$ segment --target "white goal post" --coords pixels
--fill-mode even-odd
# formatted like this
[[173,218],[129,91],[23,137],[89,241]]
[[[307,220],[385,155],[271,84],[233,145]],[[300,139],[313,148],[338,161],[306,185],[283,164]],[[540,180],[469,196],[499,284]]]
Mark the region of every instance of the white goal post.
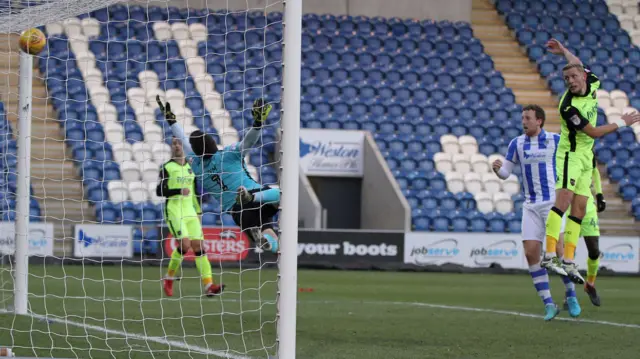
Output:
[[[89,157],[89,124],[103,131],[105,146],[121,148],[107,129],[119,123],[123,126],[122,143],[130,142],[126,121],[136,121],[144,138],[149,138],[142,118],[149,103],[137,107],[127,88],[125,100],[136,112],[130,119],[126,110],[114,113],[108,91],[104,104],[97,99],[104,89],[113,90],[107,82],[116,74],[108,55],[95,53],[92,46],[104,41],[107,51],[112,44],[150,41],[170,47],[177,43],[180,52],[177,59],[186,63],[186,81],[196,87],[183,86],[183,102],[189,90],[202,96],[203,116],[212,118],[212,126],[224,146],[228,129],[236,140],[246,128],[237,129],[240,119],[231,115],[232,111],[247,112],[251,102],[246,93],[254,90],[243,87],[239,109],[226,109],[225,97],[237,89],[217,93],[213,81],[205,91],[188,61],[186,43],[208,44],[207,35],[202,39],[161,38],[159,34],[146,40],[123,38],[110,39],[108,31],[119,26],[122,19],[102,21],[89,32],[82,21],[64,22],[100,8],[94,0],[51,0],[35,4],[28,1],[12,13],[0,14],[0,29],[8,33],[10,54],[19,52],[16,35],[28,28],[56,23],[61,29],[59,34],[47,33],[48,39],[62,38],[49,44],[50,49],[66,41],[68,58],[62,60],[49,49],[46,56],[19,54],[19,86],[9,86],[0,93],[17,148],[15,171],[15,193],[5,193],[2,198],[13,198],[16,207],[6,209],[14,212],[15,246],[9,249],[0,246],[0,338],[5,331],[13,342],[0,344],[0,348],[9,347],[19,356],[40,357],[134,357],[138,354],[166,353],[166,357],[280,358],[296,358],[297,267],[302,0],[285,0],[277,3],[282,10],[281,55],[280,103],[274,102],[278,135],[270,138],[280,139],[277,183],[271,183],[281,189],[280,212],[278,220],[280,246],[276,267],[261,258],[257,266],[247,266],[241,261],[231,268],[220,262],[211,261],[215,280],[227,281],[227,290],[214,300],[195,293],[199,285],[195,268],[182,268],[181,289],[172,299],[163,298],[160,281],[168,261],[151,259],[143,246],[139,256],[79,258],[74,248],[79,245],[75,227],[88,224],[105,224],[105,217],[87,218],[85,213],[97,213],[107,204],[115,203],[117,221],[108,225],[130,227],[133,241],[136,233],[150,233],[143,214],[154,195],[146,194],[143,201],[136,202],[131,184],[121,202],[116,202],[107,181],[105,163],[99,176],[105,197],[102,201],[89,198],[87,190],[92,184],[83,176],[89,169],[76,157],[76,151],[85,153],[87,161],[117,162],[124,183],[126,163],[135,162],[136,152],[123,161],[114,154],[107,157]],[[170,16],[166,22],[172,25],[171,13],[176,10],[188,15],[175,22],[202,23],[211,30],[205,10],[189,7],[187,2],[177,10],[172,1],[135,2],[149,19],[145,26],[153,28],[149,8],[158,7]],[[34,202],[38,203],[39,222],[54,224],[56,237],[50,239],[53,250],[50,255],[32,255],[30,245]],[[265,20],[274,6],[270,1],[246,1],[246,9],[215,9],[228,21],[228,16],[256,16],[250,12],[263,11]],[[85,112],[76,111],[80,119],[65,117],[62,112],[74,112],[73,99],[69,89],[76,78],[84,79],[86,89]],[[64,190],[65,169],[73,161],[76,185],[83,194],[72,197]],[[32,154],[34,140],[45,147],[57,142],[64,149],[64,157]],[[34,174],[33,158],[38,164],[62,167],[60,180]],[[72,121],[84,121],[81,140],[70,139],[67,124]],[[253,27],[230,28],[223,35],[227,40],[232,32],[246,32],[240,37],[247,42],[240,52],[249,52],[248,33]],[[78,218],[67,217],[63,203],[77,202],[81,212]],[[263,179],[262,172],[254,163],[264,163],[266,156],[260,148],[261,161],[249,161],[249,171]],[[47,129],[57,115],[60,122],[61,137],[54,137]],[[125,214],[130,202],[142,219],[128,223]],[[34,98],[32,85],[46,83],[46,98]],[[98,92],[87,80],[93,71],[104,79]],[[161,237],[156,244],[145,236],[140,242],[163,252],[165,241]],[[177,107],[190,113],[178,118],[196,125],[196,117],[186,104]],[[224,213],[214,212],[218,227],[232,227]],[[234,74],[223,73],[219,78],[205,72],[202,76],[225,82]],[[45,119],[34,113],[34,105],[48,107]],[[51,67],[67,65],[59,81]],[[62,215],[54,214],[52,200],[63,204]],[[275,48],[266,49],[268,20],[265,25],[263,56]],[[76,77],[66,77],[72,64],[77,64]],[[91,245],[108,240],[98,237],[82,243]],[[134,182],[146,184],[142,168]],[[223,108],[217,108],[206,100],[216,97]],[[83,68],[82,59],[93,59],[89,70]],[[270,65],[265,60],[257,72],[264,73]],[[104,5],[114,4],[128,10],[130,5],[107,1]],[[63,91],[68,100],[60,102],[56,91]],[[151,59],[140,68],[155,70]],[[266,93],[266,82],[253,93]],[[150,100],[149,90],[141,80],[140,85]],[[61,199],[52,186],[62,186]],[[132,65],[137,60],[127,58],[113,61],[126,61]],[[192,13],[203,15],[204,20],[191,18]],[[112,93],[112,101],[119,99],[119,90]],[[265,4],[259,8],[250,7],[249,3]],[[20,99],[14,108],[12,96]],[[126,74],[123,84],[131,86]],[[168,68],[173,60],[164,58]],[[167,71],[166,83],[173,81]],[[247,66],[241,76],[252,70]],[[54,194],[47,195],[47,185]],[[54,88],[61,83],[67,88]],[[159,217],[159,227],[165,226]]]

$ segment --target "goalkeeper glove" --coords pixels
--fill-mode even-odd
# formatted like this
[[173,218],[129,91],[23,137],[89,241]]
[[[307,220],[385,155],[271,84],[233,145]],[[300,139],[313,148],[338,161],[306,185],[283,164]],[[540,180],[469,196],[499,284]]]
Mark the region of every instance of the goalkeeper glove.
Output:
[[603,193],[602,195],[601,193],[596,195],[597,205],[597,211],[598,213],[603,212],[606,208],[606,202],[604,199]]
[[254,120],[253,127],[261,128],[264,122],[266,122],[267,118],[269,114],[272,109],[272,104],[265,104],[265,100],[261,98],[254,101],[252,111],[252,116]]
[[169,124],[170,125],[172,125],[176,123],[176,118],[175,114],[172,113],[170,103],[166,101],[166,105],[163,105],[160,99],[159,95],[156,95],[156,100],[162,113]]

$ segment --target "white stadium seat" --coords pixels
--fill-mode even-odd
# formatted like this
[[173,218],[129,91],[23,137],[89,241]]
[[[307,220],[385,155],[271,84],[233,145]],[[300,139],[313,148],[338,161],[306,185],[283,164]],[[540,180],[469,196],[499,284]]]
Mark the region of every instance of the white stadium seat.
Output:
[[452,171],[453,167],[453,166],[451,158],[451,154],[443,152],[439,152],[434,155],[434,160],[435,166],[437,171],[445,174]]
[[74,51],[76,54],[76,60],[79,68],[82,73],[84,78],[86,79],[86,76],[91,70],[96,69],[96,63],[95,56],[92,52],[88,51]]
[[109,200],[114,203],[120,203],[128,200],[128,188],[126,184],[122,181],[117,180],[113,180],[108,182],[107,187],[109,196]]
[[478,173],[472,172],[464,175],[464,179],[465,187],[466,191],[470,193],[475,194],[483,191],[483,185],[481,177]]
[[208,31],[205,25],[204,25],[200,23],[191,23],[193,24],[189,25],[189,30],[191,35],[190,37],[197,42],[203,41],[207,41],[207,37]]
[[616,107],[611,107],[606,109],[605,110],[605,114],[609,123],[611,123],[616,120],[620,118],[622,114],[621,109],[620,109]]
[[191,57],[186,60],[187,66],[189,71],[191,75],[195,78],[201,75],[206,74],[206,65],[203,58],[201,57]]
[[100,31],[101,29],[99,21],[94,18],[89,17],[82,19],[81,23],[83,28],[83,33],[89,38],[98,36],[100,35]]
[[91,101],[92,103],[96,108],[101,106],[101,105],[106,103],[110,103],[110,95],[108,89],[102,86],[98,87],[91,87],[87,89],[90,90]]
[[612,106],[615,107],[622,109],[628,105],[628,98],[625,92],[624,92],[620,90],[614,90],[610,92],[610,97],[612,102]]
[[143,128],[144,137],[146,142],[152,145],[159,144],[164,144],[164,134],[162,129],[158,124],[152,123],[147,122]]
[[469,155],[468,155],[461,153],[457,153],[452,156],[452,160],[454,168],[456,172],[464,174],[470,172],[471,172],[471,165]]
[[127,98],[130,105],[135,109],[144,107],[146,102],[145,90],[140,87],[132,87],[127,90]]
[[142,182],[139,181],[129,182],[128,188],[129,192],[129,197],[133,203],[142,203],[147,201],[149,197],[148,187]]
[[144,106],[136,109],[136,120],[143,130],[144,132],[146,126],[151,124],[156,125],[155,111],[152,107]]
[[88,69],[86,73],[84,73],[84,80],[85,78],[86,87],[98,86],[102,86],[103,82],[102,72],[98,69],[94,67],[93,69]]
[[198,54],[197,45],[196,41],[189,39],[185,39],[187,40],[180,40],[179,43],[179,48],[180,54],[184,59],[188,60],[194,58],[199,58]]
[[479,212],[486,214],[494,211],[494,205],[493,198],[491,194],[486,192],[479,192],[474,195],[474,197],[476,201],[476,205]]
[[132,145],[133,156],[136,162],[142,163],[153,159],[152,147],[151,144],[143,142],[137,142]]
[[81,35],[83,34],[83,30],[82,25],[80,19],[73,17],[67,19],[63,21],[63,28],[64,26],[65,33],[69,38],[73,38],[77,35]]
[[131,147],[129,143],[123,141],[119,141],[121,142],[112,143],[112,148],[113,156],[115,161],[121,163],[127,161],[132,161],[133,157]]
[[117,123],[118,116],[116,107],[110,103],[106,103],[101,106],[96,106],[97,111],[99,120],[103,125],[109,122],[113,123]]
[[170,25],[172,34],[174,39],[179,41],[180,40],[185,40],[190,38],[190,33],[189,28],[187,24],[183,22],[174,22],[174,23]]
[[473,171],[479,173],[485,173],[490,171],[490,167],[489,164],[488,159],[485,155],[477,153],[472,155],[470,160]]
[[521,189],[521,186],[516,176],[512,174],[507,179],[502,182],[502,191],[510,195],[514,195],[520,193]]
[[[222,109],[222,96],[217,92],[215,90],[213,86],[213,81],[211,81],[211,85],[206,85],[204,92],[198,87],[201,94],[203,100],[208,111],[212,114]],[[203,86],[205,85],[200,85]]]
[[464,187],[463,174],[456,172],[450,172],[445,175],[448,191],[455,194],[464,191],[465,185]]
[[140,180],[140,173],[139,166],[136,162],[131,160],[128,160],[121,163],[120,166],[121,177],[123,181],[127,182],[127,183]]
[[622,112],[621,110],[622,114],[632,113],[636,113],[638,111],[633,107],[628,106],[624,108],[623,107]]
[[472,155],[477,153],[478,151],[478,145],[476,139],[472,136],[466,135],[462,135],[458,140],[460,147],[461,152],[468,155]]
[[628,30],[632,30],[634,27],[634,15],[629,13],[625,13],[625,14],[617,16],[619,22],[621,27],[624,29]]
[[147,183],[146,183],[148,190],[148,197],[151,202],[155,204],[160,204],[165,202],[165,198],[157,196],[156,191],[157,183],[149,182]]
[[[170,102],[173,108],[175,102],[175,104],[176,108],[181,107],[185,108],[184,107],[184,103],[185,99],[184,93],[179,89],[170,89],[165,92],[165,101]],[[177,112],[176,115],[178,115]]]
[[162,102],[166,102],[165,99],[165,92],[162,90],[157,88],[153,89],[147,88],[144,90],[146,91],[147,101],[147,105],[155,110],[158,106],[156,99],[157,96],[159,96]]
[[105,133],[106,140],[114,145],[118,144],[123,143],[124,139],[124,129],[119,123],[110,121],[103,124]]
[[513,203],[509,194],[502,192],[498,192],[493,195],[494,207],[496,211],[502,214],[506,214],[513,211]]
[[154,162],[158,164],[162,164],[168,161],[171,157],[171,150],[169,145],[163,142],[157,142],[159,143],[152,144],[152,150],[154,157]]
[[144,70],[146,71],[141,71],[138,75],[138,77],[141,87],[145,89],[148,96],[149,89],[158,89],[159,85],[158,75],[153,71],[149,70]]
[[150,182],[157,183],[160,170],[160,166],[164,164],[158,164],[150,160],[140,163],[140,169],[142,181],[146,183]]
[[[623,10],[625,14],[626,15],[634,15],[638,13],[638,4],[636,3],[626,3],[624,4],[623,5]],[[622,27],[625,29],[630,29],[627,27]],[[631,25],[633,26],[633,22]]]
[[166,22],[161,21],[157,22],[153,22],[153,29],[155,36],[156,39],[162,41],[170,40],[172,37],[172,33],[170,25]]
[[452,135],[442,135],[440,139],[441,147],[442,145],[442,150],[443,152],[452,154],[461,152],[460,151],[460,150],[457,137]]
[[63,25],[59,22],[53,22],[55,23],[50,23],[45,25],[45,29],[48,36],[59,35],[63,34],[64,30],[64,29]]
[[501,184],[499,179],[496,174],[492,173],[485,173],[480,177],[482,177],[482,181],[486,192],[493,193],[499,192],[501,188]]

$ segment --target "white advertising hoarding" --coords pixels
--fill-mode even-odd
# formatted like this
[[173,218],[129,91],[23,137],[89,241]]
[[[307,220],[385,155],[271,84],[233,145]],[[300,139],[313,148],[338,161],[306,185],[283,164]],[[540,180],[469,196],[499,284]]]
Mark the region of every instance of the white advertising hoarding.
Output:
[[363,155],[364,133],[360,131],[316,129],[300,129],[300,159],[301,167],[305,174],[311,176],[358,177],[363,175],[364,160]]
[[[639,257],[640,251],[640,238],[628,237],[610,237],[601,237],[599,241],[599,248],[601,253],[600,260],[600,268],[606,268],[615,272],[635,273],[640,272],[640,261]],[[587,248],[584,240],[580,239],[579,243],[576,249],[576,253],[575,260],[580,268],[586,268],[586,263],[588,256]]]
[[489,267],[493,263],[498,263],[502,268],[522,269],[528,268],[524,255],[519,235],[495,234],[488,235],[473,233],[435,232],[410,232],[405,234],[404,262],[408,264],[423,265],[438,265],[449,263],[475,268]]
[[[504,268],[517,269],[529,269],[519,234],[514,234],[435,232],[410,232],[405,234],[404,263],[421,266],[446,264],[444,263],[456,264],[472,268],[478,268],[489,267],[493,262]],[[600,237],[599,245],[601,253],[600,267],[609,269],[615,272],[636,273],[640,272],[640,238],[628,237],[607,237]],[[586,270],[586,264],[588,253],[584,240],[581,238],[577,247],[575,261],[581,270]]]
[[75,226],[74,257],[81,258],[85,257],[110,258],[129,258],[133,257],[133,236],[132,231],[133,227],[128,225],[108,225],[84,224]]
[[[39,223],[29,223],[29,234],[28,239],[29,245],[28,252],[29,256],[52,256],[53,254],[54,228],[52,223]],[[0,254],[13,255],[15,251],[15,222],[0,222]]]

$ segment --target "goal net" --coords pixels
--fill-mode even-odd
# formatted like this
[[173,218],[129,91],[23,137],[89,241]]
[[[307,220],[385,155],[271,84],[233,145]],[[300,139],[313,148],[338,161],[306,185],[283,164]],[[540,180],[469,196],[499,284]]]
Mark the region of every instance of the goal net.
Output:
[[[297,224],[297,169],[301,1],[286,2],[273,0],[192,2],[172,1],[129,2],[74,0],[14,1],[0,3],[0,157],[0,213],[0,348],[10,348],[18,357],[69,358],[291,358],[295,356],[295,300]],[[197,129],[213,136],[220,148],[241,141],[254,122],[251,111],[254,100],[262,98],[273,107],[254,147],[246,153],[244,170],[263,187],[283,188],[279,214],[270,219],[281,239],[278,255],[258,249],[214,195],[205,191],[202,178],[196,178],[195,191],[202,213],[199,219],[203,229],[202,251],[211,265],[214,284],[225,284],[223,294],[208,297],[193,250],[184,253],[181,265],[174,275],[173,295],[168,297],[162,287],[173,251],[181,245],[165,218],[167,203],[156,191],[163,165],[179,154],[172,143],[172,131],[156,101],[156,95],[169,104],[187,135]],[[32,57],[20,52],[18,39],[21,31],[37,26],[47,37],[47,48]],[[30,92],[25,93],[28,76],[32,76]],[[283,163],[293,163],[290,170]]]

